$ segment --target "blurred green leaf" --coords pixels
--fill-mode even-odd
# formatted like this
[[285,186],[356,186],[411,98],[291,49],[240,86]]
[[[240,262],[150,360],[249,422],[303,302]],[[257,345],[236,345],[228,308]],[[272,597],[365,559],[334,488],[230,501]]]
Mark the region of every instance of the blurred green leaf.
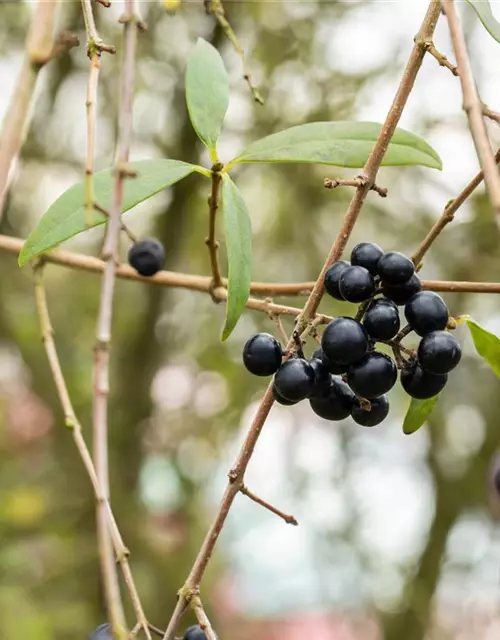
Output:
[[[292,127],[258,140],[248,146],[243,153],[228,164],[228,168],[236,164],[243,163],[272,162],[277,163],[306,163],[323,164],[353,168],[363,168],[380,132],[381,124],[365,122],[338,121],[336,122],[316,122]],[[382,162],[386,166],[420,165],[441,169],[442,163],[438,153],[419,135],[397,128]]]
[[477,14],[484,27],[495,40],[500,43],[500,22],[494,17],[489,0],[467,0]]
[[[19,256],[19,265],[22,266],[38,255],[54,247],[60,243],[86,230],[86,218],[84,184],[80,183],[71,187],[65,192],[49,207],[27,239]],[[195,171],[207,173],[202,167],[171,159],[160,159],[134,162],[130,163],[130,169],[136,172],[138,176],[124,180],[123,212],[127,211]],[[107,169],[94,175],[94,194],[96,203],[108,211],[112,207],[114,178],[112,169]],[[102,224],[106,221],[106,216],[95,210],[92,227]]]
[[217,161],[216,145],[229,102],[229,83],[227,73],[220,55],[212,45],[200,37],[188,60],[186,75],[186,101],[191,122],[199,138],[209,150],[213,161]]
[[438,401],[441,394],[428,399],[420,400],[413,398],[412,399],[404,420],[403,427],[403,432],[406,434],[411,434],[417,431],[426,422],[427,418],[433,410]]
[[251,224],[247,208],[240,191],[228,175],[224,173],[222,187],[222,208],[224,217],[225,233],[228,261],[228,294],[225,325],[223,331],[222,340],[226,340],[236,325],[250,293],[252,254],[252,235]]
[[499,378],[500,376],[500,339],[496,336],[479,325],[473,319],[468,319],[466,323],[469,329],[475,347],[477,352],[488,364]]

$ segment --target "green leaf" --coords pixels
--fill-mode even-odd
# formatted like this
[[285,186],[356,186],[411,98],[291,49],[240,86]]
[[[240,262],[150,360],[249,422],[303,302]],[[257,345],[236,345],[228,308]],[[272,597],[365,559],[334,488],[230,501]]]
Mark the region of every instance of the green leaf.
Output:
[[[22,266],[38,255],[54,247],[60,243],[78,234],[86,229],[86,214],[84,200],[84,184],[80,183],[68,189],[49,207],[27,239],[19,256],[19,265]],[[175,160],[162,159],[131,162],[129,168],[138,174],[135,178],[126,179],[124,183],[123,212],[128,211],[139,203],[179,181],[194,171],[205,173],[204,168]],[[112,207],[114,178],[112,169],[108,169],[93,175],[94,195],[96,203],[108,211]],[[106,222],[106,216],[95,210],[92,227]]]
[[500,42],[500,22],[494,17],[489,0],[467,0],[477,14],[484,27],[497,42]]
[[209,150],[213,161],[217,162],[216,144],[220,134],[221,128],[229,103],[229,83],[227,73],[220,55],[212,45],[200,37],[188,61],[186,75],[186,99],[190,120],[199,138]]
[[240,191],[228,175],[224,173],[222,187],[222,208],[224,217],[225,233],[228,261],[228,293],[225,324],[221,340],[226,340],[234,328],[244,308],[250,292],[252,253],[252,235],[251,224],[247,208]]
[[466,323],[469,329],[475,347],[477,352],[488,364],[499,378],[500,376],[500,339],[495,335],[491,333],[479,325],[472,319],[468,319]]
[[412,398],[411,402],[404,420],[403,427],[403,432],[406,434],[411,434],[417,431],[426,422],[427,418],[433,410],[438,401],[441,394],[439,394],[431,398],[423,400]]
[[[337,122],[316,122],[292,127],[258,140],[245,149],[242,154],[230,162],[227,167],[240,163],[272,162],[277,163],[313,163],[355,168],[363,167],[381,130],[381,124],[367,122],[335,121]],[[441,169],[442,163],[436,151],[420,136],[397,128],[382,162],[384,166],[420,165]]]

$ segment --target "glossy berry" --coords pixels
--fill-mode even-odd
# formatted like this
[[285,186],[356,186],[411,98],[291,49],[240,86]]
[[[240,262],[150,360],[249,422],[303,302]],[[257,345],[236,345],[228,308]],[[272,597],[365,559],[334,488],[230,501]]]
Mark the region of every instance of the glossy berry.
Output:
[[342,271],[339,280],[339,289],[340,293],[345,300],[350,302],[357,303],[365,301],[373,295],[375,290],[375,284],[372,276],[368,270],[360,266],[349,266]]
[[257,376],[269,376],[275,374],[282,362],[282,350],[280,344],[271,334],[265,333],[258,333],[248,340],[245,345],[243,352],[243,362],[248,371]]
[[188,628],[185,632],[183,636],[183,640],[207,640],[207,637],[205,633],[199,625],[195,625]]
[[352,390],[358,395],[364,398],[371,399],[382,395],[390,390],[395,384],[397,377],[397,369],[395,364],[389,356],[379,352],[372,352],[367,354],[358,362],[349,367],[347,374],[347,381]]
[[398,333],[400,326],[399,312],[395,304],[390,300],[383,298],[372,301],[365,314],[363,325],[366,330],[371,337],[376,340],[390,340]]
[[381,397],[373,398],[370,402],[371,406],[370,410],[365,410],[360,403],[356,398],[352,411],[352,418],[359,425],[367,427],[372,427],[381,423],[387,416],[389,412],[389,403],[386,395],[379,396]]
[[442,298],[436,293],[429,291],[421,291],[414,296],[405,306],[405,317],[412,328],[418,335],[423,336],[433,331],[442,330],[446,327],[448,320],[448,310],[446,305]]
[[400,378],[402,386],[406,393],[412,397],[419,399],[428,399],[438,394],[444,387],[448,378],[447,374],[439,375],[434,375],[423,370],[420,364],[416,363],[412,366],[402,370]]
[[343,381],[331,378],[330,385],[324,389],[321,395],[313,397],[309,400],[312,410],[319,416],[327,420],[341,420],[346,418],[350,415],[354,400],[354,395],[351,389]]
[[324,354],[329,361],[343,365],[348,365],[359,361],[366,353],[368,349],[368,338],[364,329],[360,323],[352,318],[344,317],[340,317],[331,321],[324,330],[322,337],[322,346]]
[[301,401],[310,395],[314,391],[315,375],[315,371],[309,362],[301,358],[293,358],[284,362],[276,373],[274,383],[277,390],[282,397],[290,401],[295,402]]
[[283,397],[276,387],[275,383],[273,383],[272,390],[275,401],[284,406],[291,406],[297,404],[298,401],[291,401]]
[[399,286],[395,286],[384,284],[383,285],[382,291],[385,297],[393,301],[398,305],[403,305],[410,301],[414,295],[421,291],[421,282],[417,274],[415,274],[404,284]]
[[140,240],[132,245],[128,253],[128,262],[141,276],[152,276],[162,269],[165,259],[165,253],[164,248],[161,242],[154,238]]
[[423,369],[429,373],[441,375],[449,372],[457,366],[461,358],[461,348],[457,340],[451,333],[444,331],[433,331],[425,336],[421,341],[418,350],[418,360]]
[[312,359],[317,359],[321,360],[324,365],[331,374],[336,375],[340,375],[346,372],[348,365],[344,365],[336,363],[328,359],[324,353],[322,347],[318,347],[312,354]]
[[339,290],[339,280],[342,273],[346,268],[350,266],[348,262],[344,261],[338,261],[331,266],[327,271],[325,275],[324,284],[326,290],[329,295],[338,300],[344,300]]
[[377,264],[377,270],[384,284],[395,285],[399,286],[407,282],[412,276],[415,270],[413,262],[406,256],[399,252],[387,252],[379,260]]
[[112,632],[112,627],[110,623],[102,624],[94,630],[88,638],[88,640],[114,640]]
[[321,359],[314,358],[309,361],[311,366],[314,370],[315,376],[313,391],[311,392],[311,396],[316,396],[320,395],[329,387],[331,380],[331,375]]
[[377,244],[364,242],[355,246],[351,254],[351,265],[361,266],[365,268],[374,276],[378,274],[377,264],[384,252]]

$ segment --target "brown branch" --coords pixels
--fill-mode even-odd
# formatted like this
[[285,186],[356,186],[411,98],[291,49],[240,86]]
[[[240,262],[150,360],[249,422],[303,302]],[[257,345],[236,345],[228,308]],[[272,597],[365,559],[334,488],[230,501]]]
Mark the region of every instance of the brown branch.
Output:
[[298,522],[294,516],[286,514],[252,492],[243,484],[240,489],[240,493],[241,493],[249,498],[253,501],[262,506],[279,517],[283,519],[286,523],[291,525],[298,526]]
[[[464,188],[455,199],[449,201],[445,207],[441,217],[437,220],[412,257],[414,263],[417,267],[433,243],[446,226],[453,220],[456,212],[482,182],[484,178],[484,172],[480,171]],[[496,164],[500,163],[500,148],[495,155],[495,160]]]
[[452,74],[458,78],[459,74],[457,66],[452,64],[445,55],[438,51],[433,42],[428,40],[426,41],[420,41],[416,40],[417,44],[419,44],[424,48],[426,52],[433,56],[439,64],[441,66],[446,68],[451,71]]
[[209,251],[210,262],[212,277],[212,291],[223,286],[218,253],[219,243],[216,239],[216,223],[217,213],[219,206],[219,201],[221,178],[219,165],[213,165],[211,177],[211,193],[208,199],[209,211],[209,234],[205,241]]
[[[353,179],[336,179],[324,178],[324,187],[328,189],[334,189],[340,186],[346,186],[359,188],[359,187],[363,186],[363,181],[360,177]],[[382,197],[387,197],[388,192],[387,188],[382,188],[375,184],[374,184],[369,188],[379,194]]]
[[484,172],[484,178],[491,203],[496,214],[500,214],[500,177],[489,141],[483,117],[483,105],[478,95],[473,76],[464,36],[454,0],[442,0],[442,6],[447,18],[453,47],[458,67],[463,97],[463,108],[467,116],[471,133],[481,168]]
[[[299,335],[309,324],[316,312],[324,292],[323,282],[326,271],[332,263],[339,259],[349,239],[370,187],[375,183],[377,173],[411,91],[425,55],[425,50],[415,43],[397,92],[381,131],[361,175],[364,185],[358,188],[346,212],[340,230],[301,314],[297,320],[296,331]],[[198,588],[225,522],[233,501],[243,485],[244,475],[263,427],[274,401],[271,383],[268,387],[230,474],[230,481],[225,491],[217,514],[205,538],[185,584],[186,588]],[[440,14],[440,0],[431,0],[417,38],[421,40],[431,40]],[[172,640],[179,620],[186,607],[186,601],[180,596],[163,640]],[[291,340],[287,346],[287,352],[296,348],[295,341]]]
[[492,110],[486,105],[483,103],[482,111],[484,116],[492,120],[498,124],[500,124],[500,113]]
[[192,596],[190,602],[190,606],[194,613],[201,628],[204,632],[208,640],[218,640],[206,613],[203,606],[200,596],[196,594]]

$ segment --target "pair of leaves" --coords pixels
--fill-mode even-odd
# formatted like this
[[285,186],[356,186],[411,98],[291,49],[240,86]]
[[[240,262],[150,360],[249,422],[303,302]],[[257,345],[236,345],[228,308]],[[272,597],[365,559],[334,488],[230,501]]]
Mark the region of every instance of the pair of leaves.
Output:
[[467,0],[478,16],[484,27],[495,40],[500,43],[500,24],[493,14],[489,0]]

